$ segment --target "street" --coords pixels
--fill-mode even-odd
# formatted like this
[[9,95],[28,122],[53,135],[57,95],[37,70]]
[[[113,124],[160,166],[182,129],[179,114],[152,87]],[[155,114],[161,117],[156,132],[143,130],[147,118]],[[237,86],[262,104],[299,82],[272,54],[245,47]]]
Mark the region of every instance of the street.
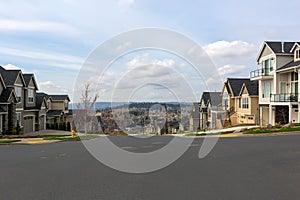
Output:
[[[64,142],[48,144],[28,145],[0,145],[0,169],[1,173],[0,184],[0,199],[9,200],[19,199],[26,200],[63,200],[118,199],[122,200],[167,199],[196,199],[213,200],[218,199],[239,200],[298,199],[300,195],[300,134],[283,136],[220,138],[218,142],[210,154],[202,160],[197,157],[203,138],[197,138],[185,154],[179,159],[167,167],[154,172],[143,174],[132,174],[120,172],[107,167],[92,157],[85,148],[81,142]],[[147,139],[142,139],[121,136],[109,138],[125,150],[137,152],[146,152],[162,147],[171,140],[172,136],[157,136]]]

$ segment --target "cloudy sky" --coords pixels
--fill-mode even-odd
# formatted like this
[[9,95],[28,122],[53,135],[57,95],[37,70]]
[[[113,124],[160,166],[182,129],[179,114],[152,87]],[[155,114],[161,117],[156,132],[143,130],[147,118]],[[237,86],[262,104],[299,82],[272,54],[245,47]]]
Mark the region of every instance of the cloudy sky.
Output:
[[[77,88],[76,79],[82,67],[89,55],[103,43],[115,36],[131,30],[149,27],[154,27],[176,31],[196,42],[204,49],[216,68],[215,72],[219,74],[220,78],[216,83],[216,77],[193,78],[192,66],[184,59],[171,53],[157,50],[140,50],[121,56],[112,63],[102,76],[91,79],[103,101],[110,100],[112,94],[111,89],[116,87],[120,90],[128,88],[132,99],[139,100],[147,99],[152,100],[163,94],[166,101],[178,96],[178,91],[174,93],[173,89],[185,90],[180,86],[181,80],[186,80],[193,89],[197,88],[195,94],[198,99],[202,90],[217,90],[226,77],[248,77],[250,71],[257,67],[255,60],[263,40],[294,41],[299,41],[300,23],[298,9],[300,5],[299,0],[278,1],[262,0],[244,1],[235,0],[219,1],[215,0],[207,1],[196,1],[190,0],[184,1],[128,0],[88,0],[84,1],[74,0],[62,0],[44,1],[34,0],[20,1],[16,0],[8,1],[0,0],[0,65],[9,69],[20,68],[25,72],[34,72],[37,79],[40,91],[51,93],[67,93],[73,98],[74,87]],[[130,41],[123,43],[122,48],[130,45]]]

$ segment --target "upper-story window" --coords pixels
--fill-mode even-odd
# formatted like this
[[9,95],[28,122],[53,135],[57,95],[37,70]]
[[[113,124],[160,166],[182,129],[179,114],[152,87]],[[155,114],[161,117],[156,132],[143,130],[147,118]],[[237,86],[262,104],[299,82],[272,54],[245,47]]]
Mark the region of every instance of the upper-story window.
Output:
[[28,89],[28,101],[29,103],[33,103],[34,101],[34,90],[32,89]]
[[68,110],[68,102],[66,101],[65,100],[64,105],[65,110]]
[[272,58],[265,60],[261,62],[261,67],[263,76],[264,75],[270,75],[270,72],[273,71],[273,66],[272,64],[273,58]]
[[291,72],[291,93],[293,94],[297,94],[298,92],[298,73],[294,72]]
[[248,109],[249,107],[249,101],[247,96],[246,98],[242,98],[242,108],[244,109]]
[[224,109],[227,109],[229,105],[228,104],[228,95],[227,91],[224,91],[223,94],[223,103]]
[[300,49],[297,49],[295,52],[295,58],[296,60],[300,60]]
[[17,86],[15,86],[15,92],[17,97],[17,101],[20,102],[21,102],[22,98],[22,88]]

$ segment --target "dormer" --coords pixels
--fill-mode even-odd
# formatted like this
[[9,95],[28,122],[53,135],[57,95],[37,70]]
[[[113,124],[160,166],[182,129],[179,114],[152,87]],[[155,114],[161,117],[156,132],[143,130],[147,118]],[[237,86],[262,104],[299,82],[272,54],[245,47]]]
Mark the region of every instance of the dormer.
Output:
[[36,103],[36,90],[38,90],[37,84],[35,80],[34,74],[23,74],[24,79],[25,83],[25,102],[26,106],[30,107],[35,105]]
[[300,43],[298,42],[296,42],[292,48],[290,52],[294,54],[294,61],[297,62],[295,61],[300,61]]

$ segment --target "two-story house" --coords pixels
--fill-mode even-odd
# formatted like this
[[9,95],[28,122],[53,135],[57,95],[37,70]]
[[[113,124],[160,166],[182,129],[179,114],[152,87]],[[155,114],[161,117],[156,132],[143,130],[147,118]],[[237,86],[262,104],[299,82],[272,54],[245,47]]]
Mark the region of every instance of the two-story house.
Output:
[[200,109],[199,107],[200,113],[200,119],[199,121],[200,125],[200,129],[210,128],[211,129],[215,129],[222,128],[222,126],[224,115],[225,112],[222,109],[222,99],[221,92],[203,92],[200,102]]
[[69,109],[69,105],[70,99],[68,95],[50,95],[44,94],[47,100],[47,105],[48,109],[47,116],[47,123],[50,124],[63,123],[68,122],[72,123],[73,119],[72,114],[72,110]]
[[69,99],[68,95],[48,95],[44,93],[37,93],[38,87],[34,74],[23,74],[21,70],[7,70],[0,66],[0,133],[7,132],[12,132],[18,130],[22,133],[26,133],[46,129],[46,121],[53,121],[58,123],[63,122],[73,122],[72,113],[68,107]]
[[258,124],[259,117],[258,106],[258,81],[252,81],[248,78],[228,78],[223,87],[222,92],[222,107],[226,112],[224,126],[234,126],[248,124]]
[[17,100],[16,95],[13,88],[7,88],[1,74],[0,75],[0,134],[5,133],[12,132],[15,127],[15,113],[16,105],[15,107]]
[[275,42],[265,41],[262,46],[257,57],[258,69],[251,72],[250,75],[251,80],[258,80],[259,84],[259,101],[260,123],[261,125],[265,125],[269,124],[273,125],[276,123],[286,124],[290,122],[300,122],[299,102],[299,91],[298,82],[300,63],[300,42]]

